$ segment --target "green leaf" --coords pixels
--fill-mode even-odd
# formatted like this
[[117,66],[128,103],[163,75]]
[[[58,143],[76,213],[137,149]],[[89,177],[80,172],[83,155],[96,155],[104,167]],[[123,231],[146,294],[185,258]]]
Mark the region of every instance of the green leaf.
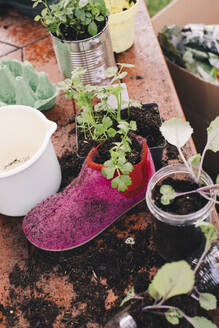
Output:
[[187,122],[180,118],[173,118],[166,121],[161,125],[160,130],[165,139],[171,144],[179,148],[183,147],[190,137],[193,132],[193,130],[191,127],[189,122]]
[[107,130],[108,136],[112,138],[113,137],[117,134],[117,131],[115,129],[111,128],[110,128]]
[[152,298],[154,298],[157,302],[157,300],[161,299],[161,297],[156,289],[154,288],[153,283],[150,283],[149,287],[148,288],[148,292]]
[[125,68],[131,68],[135,66],[133,64],[119,63],[117,64]]
[[195,317],[191,317],[189,318],[195,328],[217,328],[217,326],[211,321],[204,317],[200,317],[196,316]]
[[112,119],[111,121],[110,117],[105,116],[102,121],[103,126],[107,129],[108,128],[111,126],[112,126]]
[[117,74],[118,69],[115,65],[114,67],[109,67],[105,72],[105,76],[108,78],[115,76],[116,72]]
[[215,296],[209,293],[200,293],[199,298],[199,302],[201,307],[207,310],[213,310],[217,308],[217,300]]
[[35,16],[34,19],[35,21],[39,21],[41,18],[41,16],[39,15]]
[[165,316],[167,320],[168,321],[172,324],[175,325],[179,324],[179,319],[182,318],[182,313],[176,309],[172,309],[168,310],[166,313],[165,311]]
[[128,163],[123,164],[121,168],[120,169],[122,173],[126,175],[130,173],[130,171],[131,173],[133,169],[133,165],[131,163],[127,162]]
[[206,239],[206,247],[210,248],[210,247],[212,243],[217,237],[217,230],[215,226],[214,225],[207,222],[202,222],[200,223],[199,223],[195,226],[200,226],[200,228]]
[[97,26],[95,22],[91,22],[88,26],[88,33],[92,36],[96,35],[98,32]]
[[165,297],[167,299],[173,296],[177,295],[186,294],[191,291],[194,285],[194,281],[195,279],[193,271],[187,262],[182,260],[177,262],[168,263],[162,266],[158,271],[154,277],[152,282],[154,290],[156,290],[161,297]]
[[208,149],[209,149],[215,152],[219,151],[219,116],[217,116],[215,120],[210,123],[210,125],[207,130],[208,136],[208,142],[209,144]]
[[[115,171],[115,169],[111,167],[103,167],[101,171],[103,176],[104,176],[108,179],[112,179],[114,175]],[[105,166],[106,161],[104,164]]]
[[174,188],[173,190],[172,186],[168,185],[162,185],[160,189],[160,193],[162,194],[161,201],[162,204],[165,205],[169,205],[171,201],[172,200],[174,199],[176,194]]
[[196,154],[196,155],[191,156],[189,159],[190,164],[194,167],[198,167],[200,163],[201,157],[201,155],[200,154]]
[[122,301],[120,304],[120,308],[121,307],[128,301],[135,296],[134,287],[133,285],[128,291],[126,296]]
[[119,192],[120,191],[124,191],[127,190],[129,185],[131,185],[132,182],[130,177],[126,175],[121,175],[119,176],[118,176],[112,180],[111,184],[113,188],[117,188]]

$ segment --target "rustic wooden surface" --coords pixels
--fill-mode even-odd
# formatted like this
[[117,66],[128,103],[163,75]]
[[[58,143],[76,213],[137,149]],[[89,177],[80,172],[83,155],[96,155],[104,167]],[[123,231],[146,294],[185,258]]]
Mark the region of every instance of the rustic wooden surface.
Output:
[[[86,321],[86,299],[80,303],[74,303],[75,292],[74,285],[68,278],[69,272],[65,275],[57,275],[57,266],[52,270],[45,270],[38,279],[31,281],[31,276],[37,251],[34,247],[30,246],[26,240],[21,228],[22,218],[12,218],[1,215],[0,220],[0,275],[1,279],[0,288],[0,327],[14,327],[19,328],[32,327],[29,320],[24,315],[19,306],[26,299],[39,299],[52,300],[59,308],[59,313],[51,327],[58,328],[83,326],[74,324],[74,319],[68,326],[63,319],[65,313],[71,313],[71,319],[82,313]],[[151,24],[146,8],[142,0],[136,21],[135,43],[132,48],[122,54],[116,56],[117,62],[131,63],[135,65],[134,69],[129,69],[129,76],[125,79],[130,97],[136,98],[143,103],[152,102],[158,103],[163,119],[167,119],[174,116],[184,116],[165,62]],[[0,18],[0,59],[7,58],[16,58],[20,60],[29,60],[34,66],[36,70],[47,72],[50,80],[56,82],[63,80],[58,68],[51,40],[46,29],[39,24],[12,11],[5,16]],[[57,154],[60,158],[67,149],[75,149],[75,134],[69,132],[75,127],[73,106],[71,100],[67,100],[61,92],[53,109],[45,113],[46,117],[57,122],[58,128],[52,138]],[[103,300],[106,311],[111,307],[118,298],[108,286],[106,281],[100,281],[106,290],[108,296]],[[150,222],[151,218],[147,210],[144,212],[140,212],[138,216],[134,216],[137,223],[136,230],[145,225],[145,220]],[[129,235],[127,231],[118,231],[113,225],[109,233],[116,233],[121,239]],[[13,285],[12,272],[20,271],[20,283]],[[82,327],[100,327],[100,325],[87,318],[87,323]],[[186,149],[188,156],[196,151],[192,141]],[[133,214],[129,214],[123,219],[128,222],[133,218]],[[90,277],[88,274],[87,289],[90,289]],[[98,296],[94,296],[94,306]],[[29,283],[25,284],[28,275]],[[39,323],[38,327],[44,327]],[[85,277],[88,272],[84,272]],[[100,314],[104,317],[104,313]]]

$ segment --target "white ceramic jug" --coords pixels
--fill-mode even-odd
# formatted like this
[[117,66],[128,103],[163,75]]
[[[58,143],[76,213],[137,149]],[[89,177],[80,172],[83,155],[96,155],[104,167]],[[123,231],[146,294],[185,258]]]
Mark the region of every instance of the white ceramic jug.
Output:
[[0,110],[0,213],[11,216],[23,216],[39,202],[45,199],[54,193],[58,191],[61,181],[61,169],[53,146],[51,140],[51,136],[57,128],[56,123],[48,120],[41,112],[31,107],[20,105],[3,106]]

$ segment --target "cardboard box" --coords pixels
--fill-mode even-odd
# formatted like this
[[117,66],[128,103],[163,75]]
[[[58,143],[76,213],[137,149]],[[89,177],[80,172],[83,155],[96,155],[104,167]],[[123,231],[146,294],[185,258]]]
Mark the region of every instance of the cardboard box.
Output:
[[[192,136],[198,152],[202,152],[206,142],[207,138],[206,130],[212,120],[219,115],[219,85],[207,82],[203,79],[172,63],[167,58],[166,61],[186,118],[191,124],[194,130],[194,132]],[[176,24],[182,27],[188,23],[219,24],[219,0],[176,0],[172,2],[158,14],[152,18],[152,24],[156,34],[157,35],[164,25],[169,25]],[[208,150],[204,164],[204,168],[214,179],[219,170],[219,153],[214,153]]]

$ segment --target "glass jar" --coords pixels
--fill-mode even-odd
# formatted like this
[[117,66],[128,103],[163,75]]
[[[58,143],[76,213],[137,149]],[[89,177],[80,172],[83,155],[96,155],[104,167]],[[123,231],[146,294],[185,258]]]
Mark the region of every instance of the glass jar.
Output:
[[[171,164],[161,169],[154,174],[149,182],[146,194],[146,202],[150,212],[154,215],[153,229],[155,245],[159,254],[167,261],[172,261],[186,259],[190,256],[201,253],[205,244],[205,238],[200,229],[194,225],[199,221],[206,221],[211,222],[211,216],[214,205],[214,201],[209,201],[199,210],[190,214],[182,215],[167,212],[159,208],[155,203],[153,199],[153,190],[157,184],[161,184],[164,179],[171,177],[175,179],[185,179],[190,176],[187,169],[184,164]],[[202,171],[201,176],[202,181],[207,185],[214,184],[208,174]],[[212,197],[215,198],[215,191],[212,190]]]

